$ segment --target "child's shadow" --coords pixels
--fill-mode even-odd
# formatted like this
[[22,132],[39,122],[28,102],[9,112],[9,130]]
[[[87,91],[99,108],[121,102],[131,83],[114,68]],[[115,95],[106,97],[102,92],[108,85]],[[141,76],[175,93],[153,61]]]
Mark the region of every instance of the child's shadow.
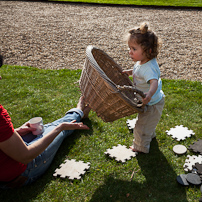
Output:
[[[138,154],[136,158],[140,167],[140,172],[134,174],[133,180],[130,183],[130,180],[118,180],[113,177],[115,176],[106,176],[105,179],[104,184],[97,189],[90,201],[92,202],[96,201],[103,202],[117,201],[122,202],[132,201],[133,202],[147,202],[151,201],[162,202],[171,202],[175,201],[182,202],[187,202],[185,188],[177,183],[176,179],[177,175],[169,164],[167,160],[163,154],[159,149],[157,141],[154,139],[151,144],[151,150],[149,154]],[[144,176],[146,178],[142,181],[138,182],[138,175]]]

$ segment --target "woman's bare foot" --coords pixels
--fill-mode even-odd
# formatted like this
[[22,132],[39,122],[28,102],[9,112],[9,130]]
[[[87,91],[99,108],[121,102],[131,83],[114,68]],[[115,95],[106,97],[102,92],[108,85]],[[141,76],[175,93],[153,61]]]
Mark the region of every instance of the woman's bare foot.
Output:
[[78,108],[83,111],[84,115],[83,118],[88,118],[88,115],[91,109],[89,105],[90,104],[85,105],[85,101],[84,96],[81,96],[77,105],[77,109]]
[[132,146],[128,147],[134,152],[138,152],[140,153],[142,152],[136,149]]
[[91,109],[88,103],[84,108],[83,113],[84,113],[84,117],[82,118],[88,118],[89,113]]
[[85,107],[85,103],[84,96],[81,96],[78,102],[77,107],[79,109],[83,111]]

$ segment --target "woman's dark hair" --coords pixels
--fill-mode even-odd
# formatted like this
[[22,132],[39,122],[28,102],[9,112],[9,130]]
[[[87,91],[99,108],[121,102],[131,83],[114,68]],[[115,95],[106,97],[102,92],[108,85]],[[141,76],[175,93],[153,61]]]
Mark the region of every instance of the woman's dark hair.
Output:
[[3,64],[3,57],[4,56],[0,55],[0,68]]

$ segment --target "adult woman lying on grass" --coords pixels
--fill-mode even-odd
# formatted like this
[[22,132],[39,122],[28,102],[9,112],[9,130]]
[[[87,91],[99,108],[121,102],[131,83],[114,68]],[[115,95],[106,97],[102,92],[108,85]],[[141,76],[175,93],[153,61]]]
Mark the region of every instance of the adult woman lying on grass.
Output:
[[41,176],[49,167],[56,153],[64,139],[68,136],[73,133],[73,130],[78,129],[87,130],[85,129],[90,129],[80,121],[82,117],[87,117],[89,112],[89,108],[85,106],[84,97],[82,96],[79,101],[76,108],[71,109],[66,113],[64,117],[51,123],[44,125],[44,132],[37,136],[30,133],[36,129],[31,128],[29,122],[25,123],[20,128],[14,129],[9,115],[2,105],[0,105],[0,188],[6,189],[7,188],[11,188],[23,186],[29,184],[33,182]]

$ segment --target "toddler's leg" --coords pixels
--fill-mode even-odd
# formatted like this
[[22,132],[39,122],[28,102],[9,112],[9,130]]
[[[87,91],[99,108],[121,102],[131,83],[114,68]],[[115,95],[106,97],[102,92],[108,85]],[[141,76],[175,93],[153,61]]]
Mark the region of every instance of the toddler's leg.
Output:
[[150,145],[150,143],[155,133],[155,129],[161,117],[162,112],[164,104],[164,98],[162,98],[162,100],[158,103],[152,106],[148,106],[148,108],[146,112],[141,114],[138,114],[138,119],[135,126],[133,133],[134,133],[133,150],[136,151],[147,153],[149,153]]

